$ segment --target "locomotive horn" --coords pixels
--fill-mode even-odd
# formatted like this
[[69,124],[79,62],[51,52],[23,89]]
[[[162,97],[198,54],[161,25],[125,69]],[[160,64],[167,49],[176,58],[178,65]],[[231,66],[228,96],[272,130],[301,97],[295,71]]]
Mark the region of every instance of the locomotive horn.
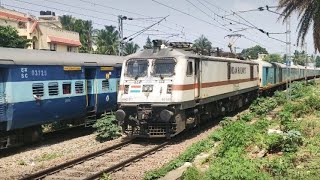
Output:
[[166,110],[162,110],[160,114],[160,116],[161,120],[165,121],[169,121],[173,115],[174,113],[170,111],[165,109]]
[[116,111],[115,114],[116,120],[121,121],[123,121],[125,119],[126,113],[121,109],[120,109]]

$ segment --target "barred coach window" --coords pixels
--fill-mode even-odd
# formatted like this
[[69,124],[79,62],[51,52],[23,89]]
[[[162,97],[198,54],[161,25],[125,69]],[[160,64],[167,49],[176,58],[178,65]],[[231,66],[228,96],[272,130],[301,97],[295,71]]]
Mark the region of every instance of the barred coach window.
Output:
[[56,82],[50,82],[48,85],[49,92],[49,96],[59,95],[57,94],[59,94],[59,90],[58,83]]
[[83,86],[83,81],[76,81],[75,84],[75,90],[76,94],[82,94],[83,92],[84,87]]
[[44,95],[44,84],[42,83],[35,83],[32,85],[33,95],[35,95],[41,97]]

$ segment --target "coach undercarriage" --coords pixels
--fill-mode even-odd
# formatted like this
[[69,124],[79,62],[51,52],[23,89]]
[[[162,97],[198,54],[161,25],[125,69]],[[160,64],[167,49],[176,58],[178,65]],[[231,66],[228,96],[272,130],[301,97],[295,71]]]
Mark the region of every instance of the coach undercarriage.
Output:
[[232,112],[246,105],[247,105],[255,99],[257,95],[257,90],[252,91],[211,102],[203,104],[199,104],[194,107],[185,109],[180,109],[181,104],[163,107],[155,107],[150,104],[145,104],[132,107],[122,107],[122,110],[118,111],[116,114],[120,112],[125,112],[125,117],[123,121],[120,121],[121,127],[122,125],[123,132],[130,136],[136,137],[155,138],[170,138],[189,128],[192,128],[206,121],[212,120],[217,117],[225,115],[227,113]]

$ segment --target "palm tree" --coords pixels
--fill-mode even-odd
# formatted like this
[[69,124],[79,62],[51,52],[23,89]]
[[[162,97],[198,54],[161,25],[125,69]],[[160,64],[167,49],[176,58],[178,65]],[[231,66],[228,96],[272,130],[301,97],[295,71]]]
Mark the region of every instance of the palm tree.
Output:
[[301,45],[305,42],[305,38],[308,31],[312,23],[313,27],[313,36],[315,51],[320,51],[320,1],[318,0],[279,0],[279,5],[278,10],[282,9],[282,13],[283,15],[278,18],[282,18],[285,20],[284,21],[288,19],[290,15],[291,15],[295,12],[297,12],[300,19],[300,21],[297,28],[298,29],[298,33],[297,44],[301,44]]
[[116,55],[118,52],[119,39],[118,32],[114,26],[105,26],[105,29],[98,30],[97,33],[96,41],[97,49],[97,53],[102,54],[112,55]]
[[71,31],[75,28],[74,27],[75,19],[70,15],[62,15],[64,16],[60,16],[59,19],[63,29]]
[[125,43],[124,48],[124,54],[125,56],[128,55],[132,54],[137,52],[137,51],[140,47],[136,44],[133,42],[128,42],[130,43]]
[[197,39],[196,39],[193,45],[193,47],[194,47],[199,51],[200,51],[202,55],[205,55],[206,53],[206,51],[210,51],[212,47],[212,43],[203,35],[202,35]]

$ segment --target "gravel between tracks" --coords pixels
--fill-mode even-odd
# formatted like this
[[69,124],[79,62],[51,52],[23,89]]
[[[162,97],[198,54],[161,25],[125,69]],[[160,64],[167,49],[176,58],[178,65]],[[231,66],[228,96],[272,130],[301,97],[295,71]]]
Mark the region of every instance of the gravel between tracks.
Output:
[[[101,143],[97,142],[95,139],[95,134],[88,135],[76,138],[59,143],[25,149],[23,152],[6,157],[0,158],[0,179],[17,179],[23,176],[23,175],[36,172],[84,155],[116,144],[125,139],[122,137],[118,139]],[[199,141],[205,138],[219,126],[215,126],[211,128],[198,134],[198,135],[173,145],[170,145],[160,151],[145,158],[111,175],[112,179],[143,179],[144,174],[145,172],[162,166],[178,156],[194,143]]]
[[90,135],[84,136],[58,143],[28,148],[19,153],[6,157],[2,157],[0,160],[0,179],[17,179],[28,173],[33,173],[53,166],[64,162],[84,155],[98,150],[110,146],[117,144],[125,138],[121,138],[114,140],[101,143],[95,140],[95,134]]

